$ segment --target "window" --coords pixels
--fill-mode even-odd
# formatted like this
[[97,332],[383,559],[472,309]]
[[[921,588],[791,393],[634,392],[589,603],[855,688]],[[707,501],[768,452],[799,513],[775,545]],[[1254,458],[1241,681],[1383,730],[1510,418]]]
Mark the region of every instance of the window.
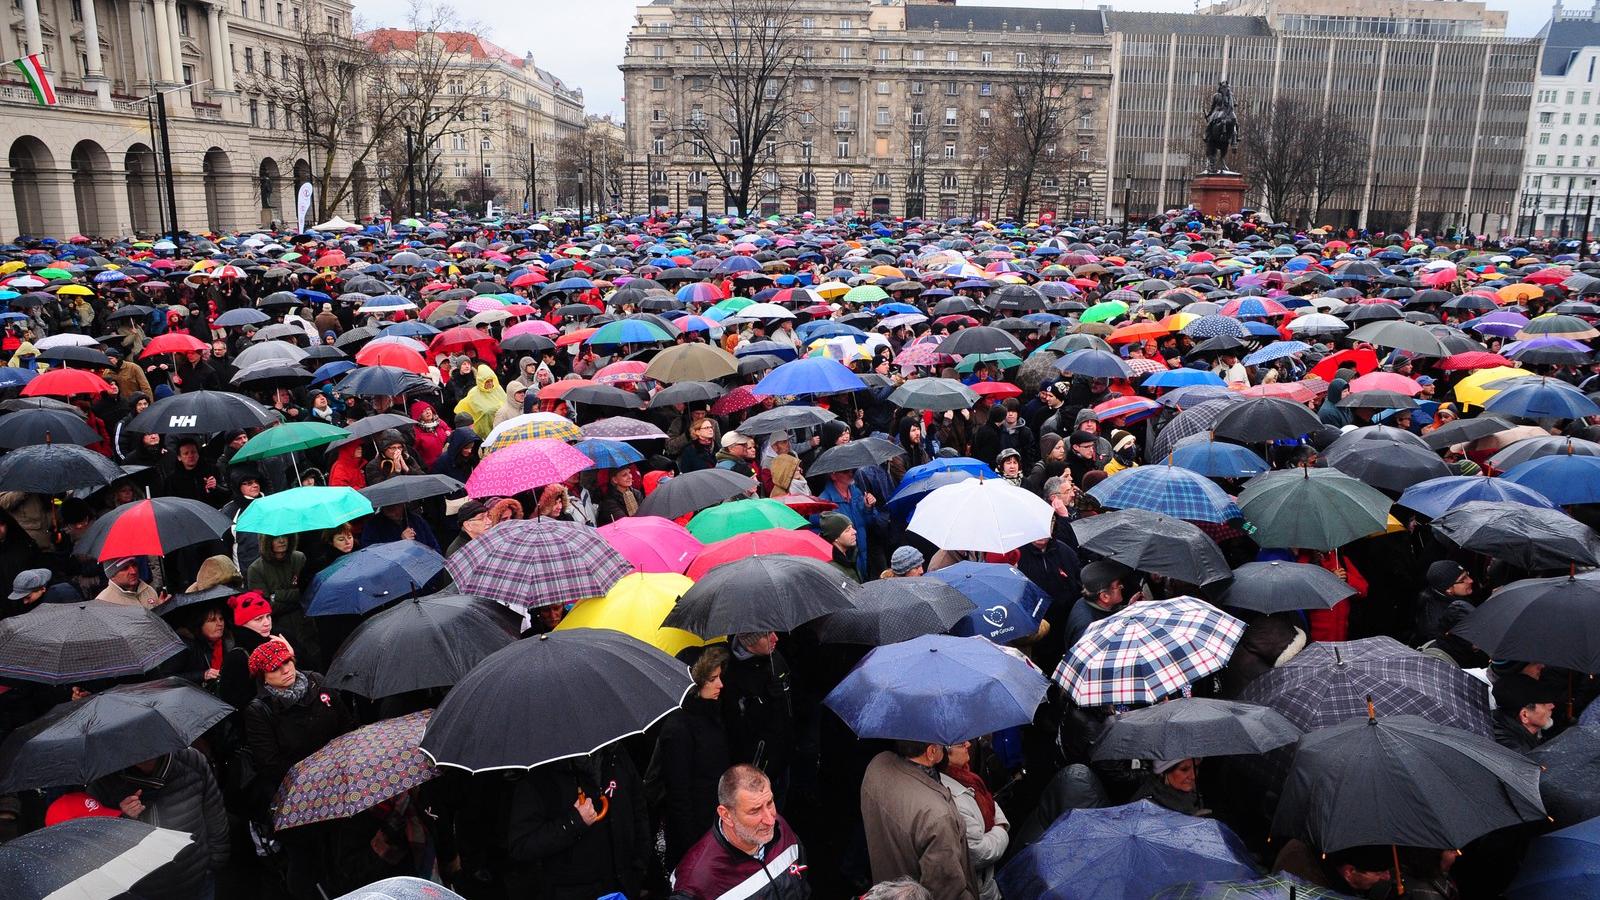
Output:
[[914,95],[920,95],[924,93],[924,83],[920,81],[912,81],[910,85],[910,93]]
[[887,189],[891,186],[890,177],[887,173],[878,173],[874,175],[873,186],[875,188]]
[[651,79],[651,88],[658,91],[666,89],[666,78],[661,76],[653,76]]
[[816,116],[809,110],[801,110],[799,117],[799,121],[802,126],[812,126],[816,124]]
[[944,125],[947,127],[953,127],[957,125],[957,107],[946,107],[944,113]]
[[255,69],[254,54],[254,49],[247,47],[244,51],[244,68],[246,73],[254,73]]
[[849,61],[852,57],[851,47],[847,45],[840,47],[839,57],[841,61]]
[[276,130],[277,125],[277,105],[275,101],[269,100],[267,104],[267,128]]
[[1079,149],[1079,160],[1082,162],[1090,162],[1090,150],[1087,146]]
[[451,95],[462,95],[464,92],[464,87],[460,78],[451,78],[447,84],[447,93]]
[[326,18],[327,27],[330,33],[336,34],[340,33],[341,18],[335,15],[328,15]]
[[271,77],[272,67],[272,56],[271,52],[267,50],[263,50],[262,57],[262,64],[263,74],[268,77]]
[[852,127],[852,109],[848,106],[843,106],[838,108],[836,121],[839,128],[848,129]]
[[838,139],[836,150],[836,156],[840,159],[846,159],[851,157],[851,144],[848,137],[842,137]]
[[293,28],[298,31],[301,27],[301,11],[297,6],[292,9],[292,18]]
[[879,126],[887,126],[891,124],[891,113],[889,107],[878,107],[876,111],[876,124]]
[[479,147],[481,151],[486,152],[492,151],[492,139],[488,136],[481,136],[479,143]]
[[1562,113],[1562,119],[1561,124],[1566,125],[1571,124],[1571,113]]
[[944,147],[943,157],[947,160],[953,160],[957,158],[956,146],[952,143],[947,143]]
[[651,122],[663,122],[665,119],[665,112],[661,109],[657,108],[651,110]]
[[451,139],[451,148],[453,152],[465,152],[467,148],[467,137],[463,134],[454,134]]
[[1049,143],[1044,149],[1044,155],[1048,158],[1054,158],[1056,154],[1056,145],[1053,143]]
[[812,60],[814,53],[814,48],[810,45],[803,45],[801,49],[801,57],[806,60]]
[[665,138],[660,135],[652,137],[651,148],[651,152],[656,155],[662,155],[666,153],[666,145]]
[[491,121],[491,111],[489,107],[485,106],[480,107],[480,121],[486,123]]
[[840,94],[848,94],[855,92],[855,83],[849,80],[838,80],[834,82],[836,92]]
[[[1548,145],[1550,136],[1548,132],[1539,134],[1538,143],[1541,145]],[[248,60],[248,49],[247,52],[247,70],[249,65]]]
[[729,155],[736,157],[740,155],[742,146],[741,138],[735,137],[730,137],[727,143]]
[[886,63],[890,61],[890,50],[886,47],[879,47],[877,54],[877,58],[879,62]]
[[485,161],[482,165],[482,174],[487,179],[493,177],[493,163]]
[[948,63],[957,63],[959,60],[959,51],[952,49],[946,51],[945,56],[945,61]]
[[978,127],[981,129],[986,129],[990,127],[991,123],[991,110],[987,108],[981,108],[978,113]]
[[1547,156],[1543,154],[1540,154],[1535,157],[1535,165],[1544,166],[1547,164]]
[[195,83],[194,72],[194,67],[191,65],[183,65],[181,68],[182,83],[185,85],[191,85]]
[[249,10],[249,5],[248,0],[241,0],[240,7],[240,15],[245,18],[248,18]]
[[814,18],[810,17],[803,17],[801,20],[801,26],[802,30],[809,32],[813,30],[815,26]]
[[803,140],[800,146],[800,157],[804,160],[811,160],[813,151],[813,143],[809,140]]
[[957,96],[958,94],[959,86],[957,82],[951,81],[944,84],[944,94],[947,96]]
[[911,124],[915,127],[922,127],[926,125],[924,111],[920,108],[913,108],[911,115]]
[[696,105],[691,108],[689,118],[690,124],[697,127],[705,125],[705,116],[703,107]]
[[690,172],[688,176],[688,182],[691,187],[701,187],[705,184],[706,177],[704,171],[696,170]]
[[653,48],[653,54],[656,59],[664,58],[666,46],[661,43],[656,43]]
[[1568,143],[1568,134],[1561,134],[1559,137],[1558,145],[1562,146],[1566,146]]
[[980,53],[980,62],[986,64],[992,63],[993,59],[993,52],[985,50]]
[[941,176],[941,188],[947,190],[956,189],[958,186],[958,177],[954,174],[948,173]]
[[70,16],[72,21],[82,21],[82,0],[71,0]]
[[463,178],[467,177],[467,163],[460,161],[454,162],[454,175],[458,178]]
[[837,187],[849,187],[851,184],[851,173],[844,171],[840,171],[835,174],[833,184]]
[[992,83],[988,82],[979,83],[978,91],[981,96],[991,96],[993,92]]
[[844,33],[848,33],[852,31],[854,26],[852,20],[848,18],[838,18],[838,30]]
[[797,183],[802,187],[810,188],[815,186],[815,173],[809,170],[801,172]]
[[250,125],[258,127],[260,124],[258,102],[257,100],[251,99],[248,105]]
[[915,63],[921,63],[925,61],[925,51],[920,48],[912,50],[912,61]]
[[1015,61],[1017,65],[1026,65],[1029,57],[1025,51],[1018,51],[1015,55]]
[[1093,67],[1096,63],[1096,57],[1092,54],[1086,53],[1083,57],[1082,65],[1085,67]]
[[910,157],[913,159],[921,159],[923,156],[923,143],[919,140],[912,140],[910,147]]
[[281,2],[276,4],[275,15],[276,13],[276,21],[279,26],[284,25],[284,12],[283,5]]
[[186,36],[190,35],[190,29],[188,8],[180,3],[177,8],[180,34]]
[[891,91],[890,83],[886,81],[878,81],[875,90],[878,95],[888,95]]
[[816,80],[813,78],[802,78],[800,82],[800,90],[804,92],[814,92],[816,89]]
[[1055,188],[1059,185],[1056,177],[1051,175],[1046,175],[1041,178],[1041,188]]
[[1085,131],[1091,130],[1093,126],[1093,119],[1091,114],[1086,113],[1080,116],[1079,129]]

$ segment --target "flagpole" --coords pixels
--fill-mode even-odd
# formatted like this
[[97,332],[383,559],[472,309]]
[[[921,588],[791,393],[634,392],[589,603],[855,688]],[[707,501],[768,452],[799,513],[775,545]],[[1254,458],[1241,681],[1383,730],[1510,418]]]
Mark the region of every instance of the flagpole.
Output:
[[155,107],[160,140],[161,166],[165,173],[165,195],[168,218],[168,237],[176,246],[179,241],[178,234],[179,230],[175,196],[175,183],[165,96],[170,93],[187,90],[209,83],[211,78],[158,91],[144,97],[133,100],[129,104],[143,102],[151,104]]

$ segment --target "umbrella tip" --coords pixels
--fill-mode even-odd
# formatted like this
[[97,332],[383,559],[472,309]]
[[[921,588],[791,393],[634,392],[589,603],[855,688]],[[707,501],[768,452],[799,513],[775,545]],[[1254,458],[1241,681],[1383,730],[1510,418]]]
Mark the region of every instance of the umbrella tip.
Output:
[[1366,698],[1369,720],[1369,724],[1375,724],[1376,717],[1374,701],[1372,695],[1368,694]]

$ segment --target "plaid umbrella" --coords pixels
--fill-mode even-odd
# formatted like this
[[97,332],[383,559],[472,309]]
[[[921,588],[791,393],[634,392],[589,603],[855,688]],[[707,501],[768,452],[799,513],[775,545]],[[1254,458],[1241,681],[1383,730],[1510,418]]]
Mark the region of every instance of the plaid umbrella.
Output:
[[503,521],[447,558],[446,567],[461,592],[502,602],[517,608],[531,608],[558,604],[605,595],[615,582],[632,571],[625,559],[595,530],[565,520],[541,519]]
[[1300,900],[1338,900],[1347,896],[1317,886],[1285,872],[1280,872],[1254,880],[1193,882],[1165,889],[1154,895],[1152,900],[1289,900],[1294,897]]
[[1104,507],[1112,509],[1138,508],[1180,519],[1194,521],[1223,522],[1243,517],[1240,509],[1223,490],[1207,478],[1189,469],[1171,465],[1154,464],[1122,470],[1091,488],[1089,492]]
[[1134,604],[1091,626],[1059,664],[1053,676],[1079,706],[1124,705],[1147,705],[1188,688],[1193,682],[1222,668],[1245,630],[1243,623],[1195,597],[1178,597],[1169,600]]
[[390,719],[386,719],[339,736],[291,768],[273,799],[274,827],[279,830],[325,821],[348,818],[434,778],[438,772],[418,747],[432,709]]
[[1182,438],[1210,431],[1221,414],[1244,399],[1234,394],[1204,401],[1184,409],[1161,429],[1149,444],[1146,459],[1150,461],[1164,460]]
[[65,604],[43,603],[28,613],[0,622],[0,676],[50,684],[65,685],[147,672],[185,648],[176,633],[156,614],[140,607],[93,601]]
[[521,442],[538,439],[550,439],[566,441],[580,440],[585,436],[575,424],[558,414],[547,412],[534,412],[518,416],[495,427],[484,441],[482,452],[486,453]]
[[491,455],[481,461],[468,478],[467,493],[472,498],[504,497],[563,481],[572,475],[593,465],[592,460],[576,448],[562,441],[553,439],[536,439],[515,444]]
[[1412,649],[1391,638],[1382,636],[1347,642],[1314,643],[1286,663],[1263,674],[1247,686],[1237,699],[1274,707],[1300,729],[1309,731],[1367,715],[1367,696],[1387,715],[1416,715],[1435,723],[1490,737],[1491,731],[1487,693],[1482,683],[1455,666]]
[[1125,361],[1135,376],[1156,374],[1156,373],[1168,371],[1168,366],[1163,362],[1157,359],[1143,358],[1130,358]]
[[594,421],[581,428],[582,437],[624,441],[635,440],[666,439],[667,435],[653,424],[625,416],[615,416]]

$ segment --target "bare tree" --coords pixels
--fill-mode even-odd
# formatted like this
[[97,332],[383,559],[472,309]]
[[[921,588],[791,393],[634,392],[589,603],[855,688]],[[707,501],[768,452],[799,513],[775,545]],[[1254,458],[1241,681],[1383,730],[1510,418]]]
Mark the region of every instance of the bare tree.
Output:
[[463,195],[467,204],[481,211],[486,201],[497,200],[504,190],[499,182],[478,169],[472,169],[466,178],[458,180],[458,194]]
[[1041,180],[1057,168],[1056,154],[1074,119],[1088,108],[1078,89],[1076,76],[1062,63],[1069,50],[1062,46],[1042,45],[1027,51],[1022,63],[1023,69],[1011,82],[1002,99],[995,135],[994,159],[1003,176],[1001,205],[1009,200],[1014,218],[1025,219],[1029,208],[1038,200]]
[[607,196],[623,196],[626,149],[622,141],[600,125],[596,124],[568,135],[557,141],[553,149],[552,161],[558,181],[564,183],[584,183],[586,196],[589,190],[604,192]]
[[926,111],[920,105],[914,107],[908,115],[905,139],[905,149],[907,160],[905,211],[907,218],[926,216],[927,179],[928,171],[928,151],[927,142],[929,131]]
[[803,62],[799,8],[789,0],[698,0],[692,5],[701,23],[686,35],[696,63],[690,86],[694,107],[691,114],[673,123],[673,143],[705,157],[730,202],[743,215],[750,210],[753,191],[758,197],[770,187],[757,174],[768,161],[791,142],[790,126],[798,121],[803,106],[795,97],[794,82]]
[[[1321,116],[1306,111],[1303,102],[1285,95],[1272,101],[1241,111],[1239,127],[1244,173],[1261,198],[1263,208],[1273,218],[1284,221],[1301,220],[1312,207],[1322,144],[1334,142],[1323,135],[1329,123]],[[1337,188],[1332,182],[1339,177],[1337,167],[1329,166],[1329,195]]]
[[1363,177],[1366,160],[1365,144],[1354,126],[1348,119],[1323,110],[1317,132],[1320,138],[1313,143],[1311,176],[1308,188],[1308,219],[1319,219],[1321,212],[1336,195],[1356,189]]

